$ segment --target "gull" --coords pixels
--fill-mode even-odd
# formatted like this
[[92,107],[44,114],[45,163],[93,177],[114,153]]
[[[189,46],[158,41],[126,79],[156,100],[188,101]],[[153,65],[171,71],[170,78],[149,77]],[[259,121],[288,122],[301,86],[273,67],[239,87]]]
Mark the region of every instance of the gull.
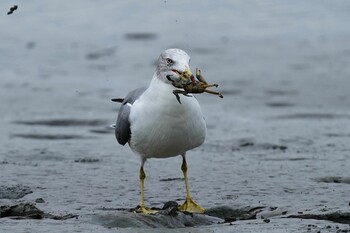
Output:
[[195,213],[203,213],[204,209],[193,201],[190,195],[187,174],[186,152],[199,146],[204,142],[206,135],[206,124],[199,104],[195,97],[190,94],[182,99],[181,105],[174,96],[173,91],[180,88],[173,87],[172,82],[178,82],[189,83],[192,74],[189,66],[190,58],[188,54],[180,49],[168,49],[160,54],[157,63],[157,67],[149,86],[136,89],[128,93],[125,98],[112,99],[112,101],[121,103],[115,127],[115,135],[119,144],[124,145],[128,143],[132,151],[141,157],[141,164],[139,173],[140,185],[140,203],[136,211],[138,213],[151,214],[157,212],[145,206],[144,199],[144,181],[146,176],[144,170],[144,165],[147,159],[154,158],[167,158],[182,155],[182,164],[181,169],[183,173],[184,177],[186,192],[186,200],[177,208],[181,211]]

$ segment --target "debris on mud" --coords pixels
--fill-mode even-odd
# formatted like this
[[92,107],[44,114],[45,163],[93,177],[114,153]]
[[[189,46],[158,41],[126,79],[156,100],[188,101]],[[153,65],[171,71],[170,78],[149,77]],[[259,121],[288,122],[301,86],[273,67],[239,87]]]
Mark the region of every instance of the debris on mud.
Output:
[[7,13],[7,15],[9,15],[13,13],[13,12],[19,8],[17,7],[19,6],[15,5],[14,6],[10,8],[10,9]]
[[21,219],[39,219],[48,218],[56,220],[64,220],[72,218],[76,218],[79,216],[71,214],[70,214],[59,216],[54,215],[46,213],[39,209],[33,204],[27,203],[20,203],[20,204],[0,206],[0,218],[3,218],[8,217],[14,219],[20,220]]
[[216,207],[208,209],[205,212],[206,215],[217,217],[225,220],[225,222],[230,222],[238,220],[246,220],[257,219],[256,215],[262,211],[265,207],[246,207],[238,209],[233,209],[229,207],[225,206],[218,206],[220,207]]

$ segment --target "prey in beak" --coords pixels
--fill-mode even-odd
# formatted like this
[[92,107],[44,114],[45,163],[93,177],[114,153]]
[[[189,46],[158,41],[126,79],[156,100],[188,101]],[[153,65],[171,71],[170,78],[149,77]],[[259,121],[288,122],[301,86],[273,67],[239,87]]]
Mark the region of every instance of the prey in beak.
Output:
[[171,82],[173,86],[178,88],[182,88],[187,85],[189,85],[193,82],[192,81],[191,77],[193,77],[193,75],[190,69],[189,70],[188,68],[183,71],[175,70],[177,69],[172,69],[172,73],[173,72],[177,74],[177,77],[174,79],[169,75],[165,77]]
[[220,92],[210,91],[212,90],[207,90],[208,87],[218,87],[218,84],[208,84],[202,75],[200,70],[197,67],[196,72],[196,79],[193,75],[192,72],[188,69],[181,73],[179,71],[175,70],[174,72],[178,72],[179,76],[179,81],[176,82],[168,78],[169,81],[171,81],[174,87],[181,88],[185,90],[174,90],[173,93],[180,104],[181,104],[180,98],[179,94],[182,94],[188,97],[191,97],[191,95],[187,95],[190,93],[199,94],[204,92],[216,95],[220,97],[221,98],[223,98],[223,96]]

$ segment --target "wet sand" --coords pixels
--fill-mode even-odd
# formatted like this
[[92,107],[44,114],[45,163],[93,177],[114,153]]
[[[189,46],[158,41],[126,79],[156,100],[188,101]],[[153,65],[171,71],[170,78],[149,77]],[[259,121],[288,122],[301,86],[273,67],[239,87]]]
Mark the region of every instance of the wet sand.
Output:
[[[219,4],[209,2],[153,1],[142,7],[138,2],[112,3],[105,1],[84,1],[48,3],[31,1],[21,3],[13,14],[1,16],[0,50],[0,110],[1,114],[0,125],[0,202],[1,210],[0,229],[4,232],[116,232],[183,232],[185,226],[188,232],[350,232],[350,184],[350,110],[350,39],[348,2],[327,3],[295,1],[291,4],[254,1],[249,3],[225,1]],[[129,149],[118,144],[109,125],[115,123],[119,105],[110,101],[111,98],[121,97],[134,88],[148,84],[153,74],[155,61],[161,51],[170,47],[179,47],[189,52],[192,70],[199,66],[208,81],[218,83],[224,99],[205,94],[198,96],[208,127],[208,135],[204,145],[190,152],[188,156],[190,190],[194,199],[206,209],[205,215],[188,215],[177,212],[171,206],[155,216],[143,216],[132,213],[139,200],[138,174],[139,160]],[[185,196],[180,157],[162,160],[150,159],[146,165],[146,204],[160,210],[168,201],[182,202]],[[10,8],[4,3],[0,3],[1,9]]]

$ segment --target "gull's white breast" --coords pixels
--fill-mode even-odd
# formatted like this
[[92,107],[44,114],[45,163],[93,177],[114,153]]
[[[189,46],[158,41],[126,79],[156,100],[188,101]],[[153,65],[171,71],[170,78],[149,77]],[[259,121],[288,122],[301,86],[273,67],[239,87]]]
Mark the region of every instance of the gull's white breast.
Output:
[[206,134],[206,125],[198,101],[193,97],[188,97],[180,95],[182,104],[179,103],[172,92],[174,89],[171,85],[164,83],[155,76],[152,81],[149,87],[139,99],[135,101],[131,108],[129,118],[131,126],[131,138],[129,142],[131,148],[145,158],[163,158],[175,156],[183,154],[187,151],[199,146],[204,142]]

